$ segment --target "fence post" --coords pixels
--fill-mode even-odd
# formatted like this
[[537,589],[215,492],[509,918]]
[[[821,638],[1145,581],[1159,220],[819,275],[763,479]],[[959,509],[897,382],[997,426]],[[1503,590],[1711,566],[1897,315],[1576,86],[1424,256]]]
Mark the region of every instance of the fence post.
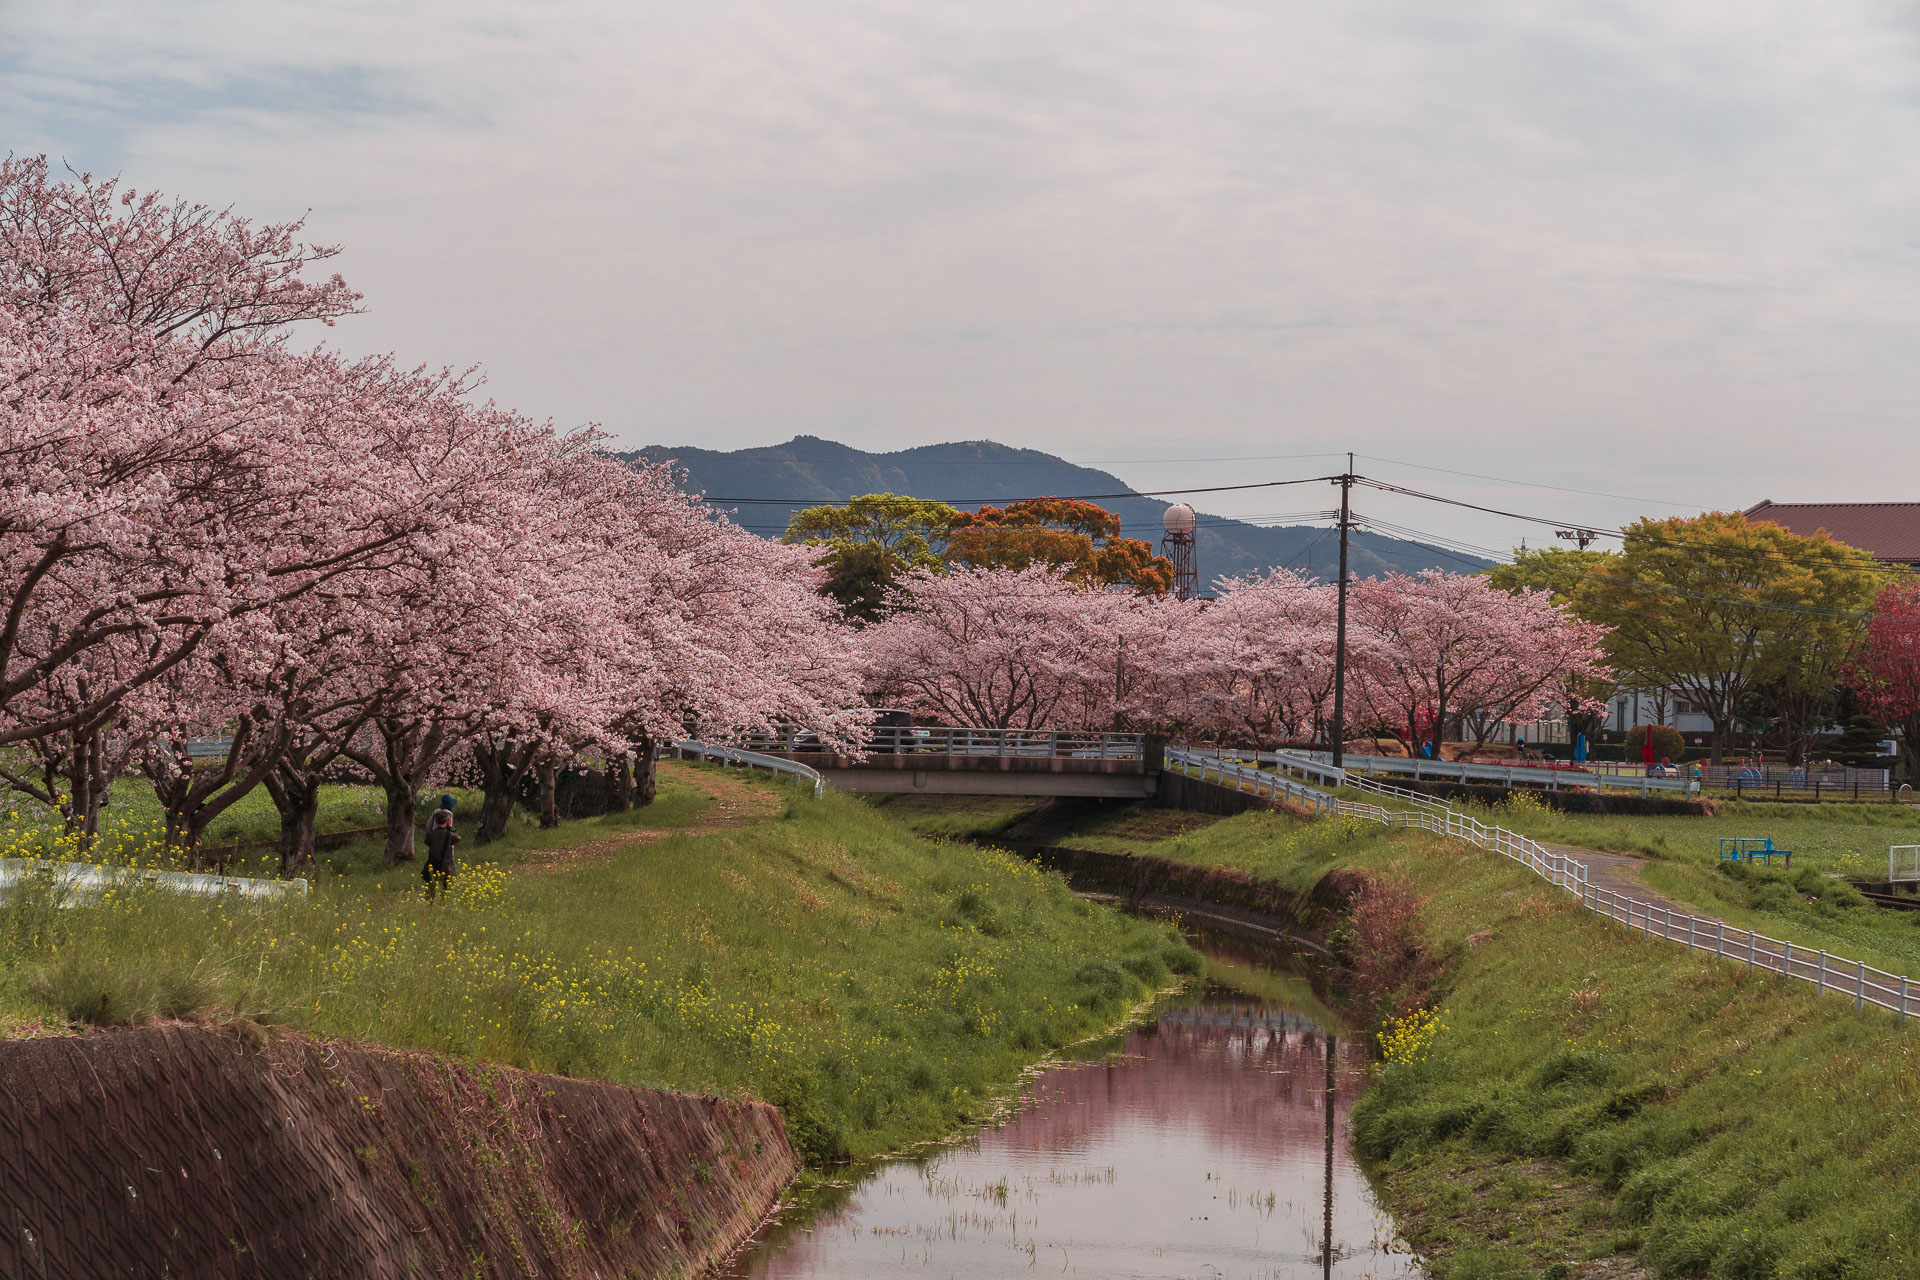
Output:
[[1781,972],[1791,978],[1791,942],[1783,940],[1782,967]]
[[1753,969],[1756,949],[1756,936],[1748,929],[1749,943],[1749,954],[1747,958],[1747,968],[1750,973]]
[[1856,1010],[1862,1009],[1864,1001],[1864,963],[1856,960]]
[[1716,956],[1721,958],[1725,956],[1724,941],[1724,921],[1716,921]]
[[1820,994],[1824,994],[1826,981],[1828,953],[1821,949],[1819,953],[1818,976],[1817,989]]
[[1902,974],[1900,990],[1900,1012],[1903,1022],[1908,1015],[1908,978]]

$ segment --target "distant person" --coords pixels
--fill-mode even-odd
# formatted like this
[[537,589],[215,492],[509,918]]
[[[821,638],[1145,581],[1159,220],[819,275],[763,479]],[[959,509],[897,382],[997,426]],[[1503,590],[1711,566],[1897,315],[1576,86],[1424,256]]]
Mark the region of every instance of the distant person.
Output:
[[452,813],[456,807],[456,802],[454,797],[449,793],[443,793],[438,804],[438,810]]
[[431,900],[446,889],[455,867],[454,847],[461,840],[453,821],[453,814],[450,806],[436,809],[429,822],[426,837],[427,852],[422,871],[427,897]]

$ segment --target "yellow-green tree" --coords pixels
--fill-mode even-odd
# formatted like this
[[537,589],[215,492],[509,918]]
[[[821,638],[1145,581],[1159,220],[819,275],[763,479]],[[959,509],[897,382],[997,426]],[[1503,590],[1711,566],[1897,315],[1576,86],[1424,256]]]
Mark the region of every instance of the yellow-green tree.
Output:
[[1575,599],[1579,587],[1592,570],[1612,559],[1614,553],[1594,550],[1549,547],[1542,549],[1516,548],[1512,563],[1494,565],[1483,572],[1493,586],[1510,593],[1531,589],[1550,590],[1554,604],[1565,604]]
[[794,512],[782,541],[790,544],[820,546],[825,552],[817,563],[829,574],[822,591],[836,600],[850,618],[868,622],[883,614],[888,593],[900,575],[913,568],[942,569],[945,548],[959,510],[945,503],[889,493],[858,495],[842,505],[822,505]]
[[1750,522],[1738,513],[1709,513],[1698,517],[1640,521],[1626,530],[1621,552],[1593,566],[1575,593],[1575,607],[1584,618],[1614,628],[1605,643],[1612,663],[1635,683],[1657,684],[1681,691],[1713,721],[1713,760],[1720,763],[1732,739],[1742,701],[1772,684],[1790,688],[1799,699],[1832,687],[1841,659],[1857,637],[1885,572],[1868,554],[1821,533],[1805,538],[1769,522]]

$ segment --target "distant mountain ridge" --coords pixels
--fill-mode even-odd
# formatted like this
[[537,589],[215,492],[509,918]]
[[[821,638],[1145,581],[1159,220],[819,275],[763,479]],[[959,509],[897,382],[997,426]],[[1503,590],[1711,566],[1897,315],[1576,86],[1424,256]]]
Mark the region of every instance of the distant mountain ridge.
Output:
[[[982,441],[935,444],[887,453],[872,453],[804,434],[780,445],[724,452],[692,447],[651,446],[621,456],[674,463],[685,471],[683,486],[724,508],[735,508],[739,524],[771,538],[782,534],[794,509],[844,501],[860,493],[889,492],[944,500],[967,507],[1037,496],[1133,495],[1135,490],[1115,476],[1038,451]],[[1282,566],[1331,580],[1337,573],[1337,534],[1330,528],[1296,525],[1266,526],[1199,513],[1195,556],[1203,588],[1220,576],[1243,576]],[[1357,531],[1350,538],[1350,571],[1361,577],[1438,567],[1464,573],[1484,568],[1489,563],[1423,544]],[[1124,534],[1159,545],[1167,500],[1140,496],[1101,499],[1101,504],[1122,517]],[[1303,507],[1316,500],[1302,494],[1288,502]],[[1326,506],[1338,505],[1329,487]]]

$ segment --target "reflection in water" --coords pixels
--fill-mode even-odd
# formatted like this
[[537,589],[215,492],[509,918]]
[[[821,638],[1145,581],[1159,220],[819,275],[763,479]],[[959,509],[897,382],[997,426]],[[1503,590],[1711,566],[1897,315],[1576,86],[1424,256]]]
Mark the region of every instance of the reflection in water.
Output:
[[835,1208],[775,1230],[737,1263],[732,1275],[770,1280],[836,1277],[978,1277],[1060,1273],[1105,1277],[1321,1278],[1418,1277],[1414,1259],[1396,1249],[1391,1224],[1377,1208],[1363,1176],[1347,1157],[1346,1114],[1364,1063],[1358,1044],[1274,1005],[1234,1003],[1231,993],[1216,993],[1132,1033],[1115,1061],[1064,1067],[1041,1077],[1015,1118],[927,1161],[884,1164]]

